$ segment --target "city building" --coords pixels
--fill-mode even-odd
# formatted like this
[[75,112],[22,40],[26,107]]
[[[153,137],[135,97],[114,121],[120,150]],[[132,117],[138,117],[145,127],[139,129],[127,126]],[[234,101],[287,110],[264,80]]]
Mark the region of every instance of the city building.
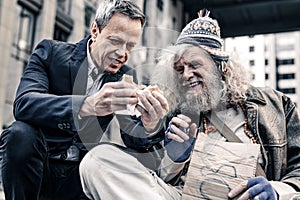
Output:
[[292,32],[284,32],[280,33],[250,36],[245,36],[233,38],[225,38],[225,49],[243,65],[247,70],[252,84],[259,87],[266,86],[276,89],[286,94],[298,105],[300,105],[300,84],[299,80],[300,72],[300,31],[294,31]]
[[[89,27],[94,18],[99,0],[0,0],[0,36],[1,34],[0,43],[1,48],[0,61],[0,129],[7,126],[14,120],[12,106],[19,81],[31,53],[36,44],[44,38],[72,42],[76,42],[89,34]],[[151,67],[155,64],[157,52],[169,44],[173,43],[182,27],[187,21],[187,14],[183,14],[183,3],[179,0],[133,0],[142,8],[147,18],[147,23],[143,34],[140,43],[133,53],[129,62],[131,65],[136,67],[139,72],[141,82],[147,82],[147,78],[151,71]]]
[[85,35],[85,26],[89,23],[87,17],[89,12],[83,12],[89,8],[89,7],[94,8],[93,1],[52,0],[45,1],[41,0],[17,0],[13,1],[9,0],[1,0],[0,7],[0,35],[5,36],[0,39],[1,52],[0,59],[1,66],[0,83],[0,124],[4,126],[8,125],[13,120],[12,109],[12,104],[21,75],[34,46],[41,40],[46,38],[75,42]]

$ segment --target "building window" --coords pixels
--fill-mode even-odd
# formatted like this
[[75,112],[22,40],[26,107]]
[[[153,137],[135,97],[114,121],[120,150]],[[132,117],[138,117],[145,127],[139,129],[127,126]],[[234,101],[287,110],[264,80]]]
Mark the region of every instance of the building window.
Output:
[[57,0],[56,18],[55,21],[54,32],[53,39],[63,41],[67,41],[68,38],[72,31],[74,22],[70,16],[71,8],[71,0]]
[[14,39],[15,37],[13,44],[14,50],[12,54],[13,57],[18,60],[25,62],[27,62],[28,59],[33,47],[35,34],[36,26],[36,14],[30,10],[24,7],[20,6],[17,8],[20,9],[19,13],[18,24],[18,28],[15,34]]
[[91,24],[94,20],[95,15],[96,11],[94,7],[92,7],[89,5],[85,5],[85,36],[91,35],[90,34],[90,26]]
[[265,59],[265,66],[268,66],[269,62],[268,63],[268,59]]
[[251,80],[255,80],[256,77],[255,74],[252,74]]
[[249,48],[249,52],[254,52],[254,46],[250,46]]
[[254,66],[255,65],[255,61],[254,60],[250,60],[249,63],[250,66]]
[[296,93],[296,89],[294,88],[286,88],[282,89],[278,89],[283,93],[286,94],[295,94]]
[[177,22],[176,17],[173,17],[172,20],[172,24],[173,30],[176,30],[176,24]]
[[177,0],[172,0],[173,6],[176,7],[177,5]]
[[278,79],[295,79],[295,73],[291,73],[287,74],[280,74],[278,75]]
[[163,0],[157,0],[157,6],[159,10],[163,11]]
[[269,78],[269,74],[267,73],[265,73],[265,80],[268,80]]
[[72,4],[71,0],[57,0],[57,9],[58,9],[65,13],[69,15],[71,12],[71,2]]
[[283,60],[277,59],[276,62],[277,60],[277,65],[293,65],[294,63],[294,59],[281,59]]
[[55,26],[53,39],[56,40],[63,41],[67,41],[70,34],[71,33],[69,33],[61,28],[60,26],[56,25]]

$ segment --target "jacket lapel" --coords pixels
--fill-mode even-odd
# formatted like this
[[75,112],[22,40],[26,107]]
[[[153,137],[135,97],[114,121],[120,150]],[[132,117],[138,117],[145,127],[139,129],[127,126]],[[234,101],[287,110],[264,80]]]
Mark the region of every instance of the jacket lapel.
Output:
[[73,89],[72,94],[77,95],[81,95],[86,93],[87,82],[88,74],[88,62],[86,57],[81,64],[80,67],[71,67],[71,74],[73,81]]
[[79,42],[74,50],[70,60],[69,63],[70,74],[71,80],[71,84],[73,87],[73,94],[85,94],[86,87],[88,74],[88,63],[86,58],[87,56],[87,43],[90,37],[91,36],[89,36]]

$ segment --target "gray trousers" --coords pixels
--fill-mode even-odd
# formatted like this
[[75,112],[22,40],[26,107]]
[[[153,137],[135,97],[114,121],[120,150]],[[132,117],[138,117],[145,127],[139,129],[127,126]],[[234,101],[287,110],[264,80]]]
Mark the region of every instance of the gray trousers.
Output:
[[115,146],[108,144],[101,144],[91,150],[83,159],[80,165],[80,171],[81,181],[85,194],[91,199],[98,200],[102,199],[105,200],[136,200],[134,199],[143,200],[177,200],[181,199],[181,192],[174,187],[167,184],[152,171],[143,166],[135,157]]

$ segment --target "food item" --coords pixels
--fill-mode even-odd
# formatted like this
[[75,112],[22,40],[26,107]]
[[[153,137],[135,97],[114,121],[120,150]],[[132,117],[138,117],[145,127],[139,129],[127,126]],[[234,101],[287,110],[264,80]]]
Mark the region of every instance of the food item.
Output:
[[157,91],[162,94],[164,93],[159,89],[157,85],[151,86],[153,85],[150,85],[145,88],[144,89],[149,91],[150,92]]
[[[134,85],[137,89],[136,93],[141,93],[144,91],[149,91],[151,94],[153,91],[157,91],[163,94],[163,92],[159,89],[157,85],[151,86],[139,85],[135,83],[134,84],[133,78],[132,76],[125,74],[124,74],[121,80],[121,81],[129,83]],[[146,109],[143,104],[139,99],[137,104],[132,105],[133,104],[128,104],[126,109],[124,110],[115,111],[116,114],[130,115],[134,115],[138,117],[142,114],[136,109],[136,106],[138,105],[142,107],[146,110]]]
[[120,81],[125,82],[135,84],[133,80],[133,77],[130,75],[125,74],[122,76],[122,80]]
[[121,82],[122,81],[133,84],[137,87],[138,90],[148,90],[150,92],[157,91],[161,93],[162,94],[164,93],[159,89],[157,85],[152,86],[152,85],[147,86],[145,85],[138,85],[134,83],[133,78],[131,75],[124,74],[122,77],[122,78]]

